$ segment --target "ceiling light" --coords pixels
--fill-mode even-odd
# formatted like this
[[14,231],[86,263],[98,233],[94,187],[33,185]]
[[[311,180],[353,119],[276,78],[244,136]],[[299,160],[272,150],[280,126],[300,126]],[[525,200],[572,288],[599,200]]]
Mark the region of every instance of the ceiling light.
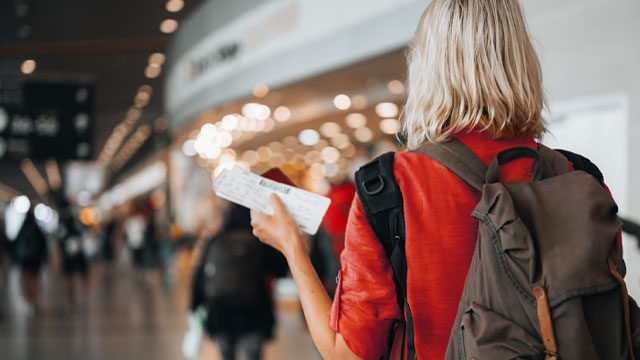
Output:
[[351,107],[351,100],[348,96],[343,94],[340,94],[335,97],[333,102],[336,108],[340,110],[345,110]]
[[195,141],[193,140],[188,140],[183,143],[182,148],[183,153],[187,156],[191,157],[196,155],[197,153],[196,149],[195,148]]
[[174,12],[172,13],[178,12],[183,9],[184,5],[184,1],[182,0],[170,0],[166,3],[165,7],[168,12]]
[[142,112],[139,108],[133,107],[132,107],[127,111],[126,118],[134,121],[139,119],[141,116]]
[[312,165],[321,161],[321,156],[320,152],[316,150],[312,150],[312,151],[307,152],[304,158],[305,163],[309,164],[307,165]]
[[265,97],[269,92],[269,89],[267,85],[262,83],[261,83],[254,85],[253,92],[254,96],[258,97],[259,98]]
[[331,144],[335,147],[339,149],[344,149],[350,145],[350,140],[348,135],[344,134],[339,134],[337,135],[331,139]]
[[364,95],[357,95],[353,97],[352,102],[353,107],[357,110],[362,110],[368,107],[368,101]]
[[[34,207],[34,214],[37,220],[44,222],[49,221],[52,216],[52,211],[49,207],[42,203],[39,204]],[[85,193],[84,190],[81,194]],[[91,196],[90,192],[88,196]]]
[[347,115],[345,119],[346,124],[350,127],[355,129],[366,125],[367,121],[367,120],[366,116],[360,113],[352,113],[348,115]]
[[257,119],[263,121],[269,118],[271,114],[271,110],[268,106],[256,103],[246,103],[242,109],[242,113],[245,117],[250,118]]
[[286,148],[287,147],[292,148],[298,145],[298,140],[296,137],[292,136],[288,136],[284,138],[282,142]]
[[174,19],[166,19],[160,23],[160,31],[166,34],[169,34],[174,32],[178,27],[178,23],[179,22]]
[[242,155],[242,160],[252,166],[256,164],[258,161],[258,155],[255,151],[251,150],[247,150],[249,151],[245,151]]
[[349,144],[342,152],[345,157],[350,158],[356,155],[357,151],[356,147],[352,144]]
[[341,132],[341,128],[340,125],[334,122],[327,122],[323,124],[322,124],[320,128],[320,133],[324,136],[329,138],[335,136]]
[[298,138],[300,143],[304,145],[311,146],[317,144],[320,139],[320,137],[319,133],[315,130],[309,129],[308,129],[301,131]]
[[290,119],[291,115],[291,111],[285,106],[280,106],[275,109],[274,113],[274,117],[277,121],[282,122],[284,122]]
[[169,125],[168,118],[165,116],[158,116],[154,121],[154,130],[157,132],[161,132],[167,130]]
[[144,107],[148,104],[149,100],[149,98],[148,96],[144,96],[140,97],[136,96],[134,100],[134,105],[135,107],[140,108]]
[[257,157],[260,162],[268,162],[270,159],[272,154],[271,150],[267,147],[265,146],[261,146],[261,147],[257,149]]
[[323,149],[322,148],[321,155],[322,159],[326,162],[336,162],[338,161],[340,157],[340,153],[336,148],[332,147],[327,147]]
[[163,53],[157,52],[150,55],[148,60],[149,64],[155,64],[160,65],[164,64],[165,60],[165,56]]
[[387,85],[388,90],[393,94],[399,95],[403,93],[404,93],[405,89],[404,85],[401,81],[397,80],[391,80]]
[[205,139],[212,139],[215,135],[217,132],[217,130],[214,124],[208,123],[202,126],[199,134],[198,137],[199,138],[201,137]]
[[320,179],[324,178],[324,168],[322,164],[314,164],[310,167],[309,171],[309,175],[314,179]]
[[31,59],[30,59],[23,61],[23,63],[21,65],[21,70],[23,74],[30,74],[34,72],[36,68],[36,61]]
[[369,128],[365,127],[362,127],[355,130],[354,135],[357,140],[363,143],[366,143],[372,140],[373,136],[373,132]]
[[396,134],[399,130],[399,124],[397,120],[395,119],[385,119],[380,122],[380,128],[384,134]]
[[220,147],[224,148],[228,147],[232,144],[233,138],[231,134],[227,132],[221,132],[217,134],[216,135],[216,142]]
[[28,212],[31,206],[31,203],[29,199],[26,195],[20,195],[20,196],[13,198],[11,202],[12,207],[19,213],[20,213],[24,214]]
[[221,123],[222,128],[227,131],[231,131],[235,130],[238,126],[239,122],[237,117],[233,115],[227,115],[222,118]]
[[330,178],[336,176],[339,172],[340,168],[339,167],[336,163],[332,162],[327,162],[323,164],[323,173],[326,177]]
[[284,150],[284,145],[281,143],[277,141],[273,141],[269,143],[268,146],[273,152],[279,152]]
[[204,157],[210,160],[213,160],[219,157],[221,153],[221,147],[214,143],[208,143],[204,152]]
[[146,84],[140,86],[137,91],[139,93],[146,93],[150,95],[152,94],[153,89],[150,85],[146,85]]
[[376,104],[375,110],[378,115],[379,116],[383,118],[392,118],[397,116],[399,111],[398,107],[396,104],[389,102],[384,102],[377,105]]
[[145,69],[144,73],[146,77],[151,79],[156,78],[160,75],[161,71],[161,67],[156,65],[157,64],[149,64]]
[[273,119],[269,118],[264,122],[264,126],[262,130],[262,131],[267,132],[268,132],[272,131],[275,127],[275,122]]

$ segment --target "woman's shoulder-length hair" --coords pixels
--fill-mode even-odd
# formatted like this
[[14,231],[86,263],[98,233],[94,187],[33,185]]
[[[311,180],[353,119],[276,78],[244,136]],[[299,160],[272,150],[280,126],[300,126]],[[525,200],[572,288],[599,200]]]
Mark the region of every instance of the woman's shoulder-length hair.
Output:
[[546,130],[541,114],[544,102],[540,64],[529,37],[522,11],[517,0],[433,0],[422,15],[415,37],[408,50],[408,94],[401,121],[403,134],[408,148],[414,148],[425,142],[437,143],[447,141],[452,133],[471,129],[487,131],[497,138],[520,138],[525,137],[540,138]]

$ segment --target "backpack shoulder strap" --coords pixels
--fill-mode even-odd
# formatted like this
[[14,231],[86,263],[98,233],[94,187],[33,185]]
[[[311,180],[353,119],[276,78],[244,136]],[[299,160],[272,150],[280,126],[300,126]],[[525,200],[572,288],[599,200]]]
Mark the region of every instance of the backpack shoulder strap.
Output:
[[595,177],[599,181],[601,185],[604,185],[604,177],[602,173],[595,164],[594,164],[587,158],[583,156],[566,150],[556,149],[556,151],[563,155],[567,159],[572,163],[575,170],[583,171],[588,173]]
[[393,224],[388,220],[394,215],[403,213],[403,201],[402,194],[395,178],[393,171],[393,166],[394,152],[389,152],[382,155],[363,166],[355,174],[356,190],[369,224],[381,242],[387,255],[390,256],[393,250],[393,241],[396,235],[403,236],[399,231],[405,232],[403,228],[401,231],[399,224]]
[[[405,226],[402,194],[394,175],[393,164],[395,153],[391,152],[382,155],[360,168],[355,175],[355,184],[357,194],[368,222],[381,243],[393,269],[398,304],[405,313],[405,325],[403,329],[396,327],[398,331],[406,330],[407,342],[407,359],[413,359],[415,354],[413,320],[410,307],[406,300],[406,280],[407,268],[405,252]],[[390,359],[394,334],[390,334],[390,339],[387,353],[382,359]]]
[[453,138],[449,141],[441,144],[426,143],[413,151],[431,158],[444,166],[462,179],[476,189],[481,191],[484,183],[484,179],[488,168],[475,154],[472,150],[459,140]]

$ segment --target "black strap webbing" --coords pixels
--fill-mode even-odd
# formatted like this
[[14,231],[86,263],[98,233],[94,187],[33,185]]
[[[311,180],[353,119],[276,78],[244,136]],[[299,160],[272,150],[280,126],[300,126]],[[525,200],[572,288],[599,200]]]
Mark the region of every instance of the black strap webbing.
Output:
[[[406,318],[405,322],[407,339],[408,359],[413,360],[415,353],[413,321],[409,305],[406,300],[406,282],[407,268],[404,250],[405,229],[402,194],[393,172],[393,165],[394,153],[390,152],[382,155],[359,169],[355,174],[356,190],[369,224],[380,241],[391,264],[393,271],[397,298],[400,308],[405,310]],[[392,333],[387,353],[382,359],[390,359],[391,351],[394,336]],[[405,331],[404,327],[397,326],[395,331]]]
[[572,163],[575,170],[583,171],[588,173],[595,177],[599,181],[601,185],[604,185],[604,177],[598,167],[594,164],[587,158],[578,154],[565,150],[557,149],[555,150],[560,153],[568,159]]

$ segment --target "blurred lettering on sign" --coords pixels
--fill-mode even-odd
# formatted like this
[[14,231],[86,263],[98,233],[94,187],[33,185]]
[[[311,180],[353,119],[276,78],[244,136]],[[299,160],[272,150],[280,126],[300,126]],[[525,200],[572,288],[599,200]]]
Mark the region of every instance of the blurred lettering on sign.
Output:
[[82,84],[64,84],[40,82],[24,82],[17,78],[0,78],[0,161],[19,160],[26,157],[34,158],[87,159],[91,156],[91,132],[93,120],[93,87]]

